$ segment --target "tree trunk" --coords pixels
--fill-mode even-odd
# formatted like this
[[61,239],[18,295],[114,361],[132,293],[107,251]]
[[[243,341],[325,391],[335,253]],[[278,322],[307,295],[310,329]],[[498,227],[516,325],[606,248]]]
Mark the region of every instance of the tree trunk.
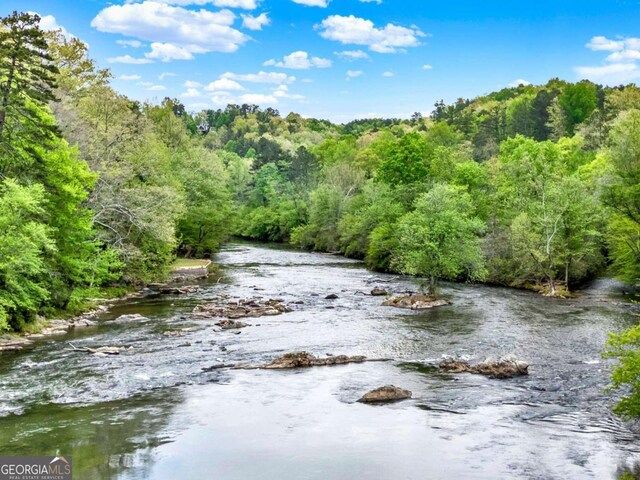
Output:
[[11,87],[13,80],[15,72],[16,61],[16,57],[13,56],[10,68],[8,73],[6,86],[3,92],[2,103],[2,107],[0,110],[0,143],[2,143],[2,137],[4,128],[6,121],[6,115],[8,107],[9,101],[9,97],[11,93]]
[[438,280],[434,275],[430,276],[429,285],[429,295],[435,298],[437,298],[438,294]]

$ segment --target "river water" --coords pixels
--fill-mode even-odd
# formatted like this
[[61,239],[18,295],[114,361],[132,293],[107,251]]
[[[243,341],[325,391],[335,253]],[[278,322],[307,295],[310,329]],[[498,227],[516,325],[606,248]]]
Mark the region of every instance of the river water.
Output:
[[[416,290],[415,279],[372,274],[359,263],[341,257],[252,244],[229,244],[215,260],[222,265],[223,279],[203,281],[200,292],[182,297],[150,296],[121,303],[99,318],[99,325],[60,337],[44,339],[24,351],[0,355],[0,455],[60,454],[73,456],[75,479],[219,479],[223,480],[294,479],[615,479],[640,470],[640,433],[609,413],[615,399],[606,394],[610,364],[599,358],[607,334],[638,323],[637,312],[617,299],[615,282],[598,280],[577,300],[549,299],[527,292],[494,287],[446,284],[442,291],[453,305],[419,313],[380,306],[383,300],[366,294],[376,285],[395,291]],[[240,334],[214,331],[212,320],[195,320],[190,314],[194,306],[221,296],[280,298],[293,305],[293,313],[250,320]],[[303,350],[319,355],[340,354],[393,358],[393,362],[379,362],[291,371],[231,370],[202,371],[219,363],[259,364],[267,362],[284,353]],[[468,374],[443,374],[433,367],[444,355],[477,361],[511,355],[530,363],[530,376],[502,381]],[[412,390],[413,399],[381,407],[355,403],[362,394],[387,383]],[[102,357],[70,351],[68,341],[77,347],[133,346],[120,356]],[[120,314],[142,314],[147,320],[117,322]],[[166,337],[165,330],[191,329],[180,337]],[[324,299],[333,292],[338,300]]]

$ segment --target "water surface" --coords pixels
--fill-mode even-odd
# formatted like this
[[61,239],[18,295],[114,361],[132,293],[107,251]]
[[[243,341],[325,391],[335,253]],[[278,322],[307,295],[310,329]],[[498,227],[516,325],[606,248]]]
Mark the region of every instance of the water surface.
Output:
[[[380,298],[366,295],[375,285],[397,291],[417,289],[412,279],[370,273],[359,263],[339,257],[250,244],[230,244],[215,259],[223,266],[224,281],[206,280],[200,292],[183,297],[151,296],[118,305],[100,317],[98,326],[40,341],[29,349],[0,356],[0,455],[73,454],[76,479],[383,479],[616,479],[640,461],[640,435],[609,413],[615,399],[605,395],[610,365],[599,358],[607,333],[638,323],[637,312],[617,300],[615,282],[598,280],[577,300],[548,299],[528,292],[483,286],[445,285],[443,291],[453,305],[421,313],[382,307]],[[248,320],[252,325],[239,333],[215,331],[211,320],[194,320],[190,314],[194,306],[221,296],[280,298],[292,304],[292,314]],[[393,362],[360,364],[293,371],[219,370],[207,372],[202,369],[221,363],[259,364],[285,353],[301,350],[318,355],[341,354],[394,358]],[[530,363],[530,376],[507,380],[441,373],[432,367],[445,355],[477,361],[511,355]],[[363,394],[387,383],[413,390],[413,399],[392,405],[370,406],[354,402]],[[115,357],[98,357],[69,350],[69,342],[76,346],[133,346],[131,350]],[[142,313],[148,320],[124,323],[113,320],[126,313]],[[166,337],[165,330],[190,329],[183,337]],[[324,300],[330,292],[339,295],[339,300]]]

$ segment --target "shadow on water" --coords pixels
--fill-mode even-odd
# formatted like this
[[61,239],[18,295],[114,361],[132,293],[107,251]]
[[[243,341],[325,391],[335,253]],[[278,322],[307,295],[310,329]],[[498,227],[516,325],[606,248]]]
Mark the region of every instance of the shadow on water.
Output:
[[170,441],[176,433],[164,431],[173,411],[184,399],[179,389],[167,389],[122,400],[83,406],[45,404],[32,406],[21,415],[0,416],[0,455],[52,455],[73,453],[74,478],[85,480],[115,478],[126,470],[134,471],[141,478],[145,478],[144,472],[149,469],[152,462],[154,449]]

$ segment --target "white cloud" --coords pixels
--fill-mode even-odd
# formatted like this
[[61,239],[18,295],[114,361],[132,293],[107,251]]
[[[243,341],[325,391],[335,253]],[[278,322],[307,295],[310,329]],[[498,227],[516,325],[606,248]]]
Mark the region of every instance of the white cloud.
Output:
[[609,39],[603,36],[594,36],[586,45],[586,47],[592,50],[597,51],[615,51],[620,50],[624,48],[624,41],[614,40]]
[[214,91],[237,91],[246,90],[237,82],[228,78],[220,78],[206,86],[205,90],[213,92]]
[[306,98],[302,95],[298,94],[293,94],[289,93],[289,89],[288,86],[283,84],[279,86],[273,90],[273,96],[277,98],[284,98],[294,100],[303,100]]
[[365,3],[375,3],[379,5],[383,3],[382,0],[360,0],[360,2]]
[[254,93],[249,93],[236,97],[227,92],[222,91],[218,92],[214,92],[211,98],[212,103],[216,105],[239,104],[275,105],[278,104],[278,99],[273,95]]
[[433,69],[432,65],[428,64],[424,64],[422,67],[423,70],[428,71]]
[[188,88],[185,92],[180,95],[181,97],[186,98],[194,98],[203,97],[202,93],[198,90],[194,88]]
[[117,40],[116,42],[117,44],[126,47],[139,48],[144,45],[143,44],[143,43],[137,40]]
[[136,64],[139,65],[153,63],[153,61],[149,59],[145,58],[135,58],[129,55],[120,56],[116,57],[108,58],[108,62],[111,63]]
[[295,82],[296,78],[295,76],[289,76],[285,73],[260,71],[258,74],[238,74],[230,72],[226,72],[219,77],[223,79],[225,78],[238,81],[242,81],[254,83],[286,84]]
[[160,60],[165,63],[174,60],[190,60],[194,58],[193,53],[206,53],[206,50],[194,45],[182,47],[174,44],[155,42],[151,44],[151,52],[146,53],[144,57]]
[[28,13],[33,15],[37,15],[40,17],[39,26],[42,30],[47,31],[59,31],[67,38],[75,38],[75,36],[69,33],[63,26],[59,25],[55,17],[51,15],[41,15],[36,12],[30,11]]
[[355,71],[351,70],[348,70],[346,74],[347,76],[347,80],[349,80],[353,78],[356,78],[363,75],[364,72],[360,70]]
[[[102,32],[115,33],[137,38],[144,41],[152,42],[152,50],[145,55],[149,58],[156,58],[165,62],[178,59],[184,60],[193,58],[194,54],[213,52],[234,52],[251,38],[233,27],[237,15],[229,10],[222,10],[214,12],[203,9],[199,10],[191,10],[152,1],[145,1],[141,3],[132,3],[121,5],[114,5],[104,8],[91,22],[91,26]],[[238,0],[225,0],[225,5],[240,4]]]
[[612,64],[601,66],[576,67],[574,71],[583,79],[587,79],[599,83],[610,85],[616,85],[626,83],[634,80],[640,78],[640,71],[635,63],[612,63]]
[[166,89],[166,87],[162,85],[152,85],[147,88],[148,91],[165,91]]
[[610,52],[605,59],[608,64],[593,66],[578,66],[573,69],[581,79],[586,79],[607,85],[618,85],[634,81],[640,78],[640,69],[638,63],[640,60],[640,38],[636,37],[618,37],[615,39],[610,39],[604,36],[594,36],[585,46],[593,51],[602,52]]
[[274,66],[283,68],[296,69],[325,68],[329,68],[332,64],[331,60],[318,57],[310,57],[308,53],[304,51],[296,51],[284,57],[282,61],[277,61],[273,59],[267,61],[262,65],[267,66]]
[[257,16],[255,16],[242,14],[241,16],[243,21],[242,22],[243,27],[252,30],[262,30],[262,26],[268,26],[271,21],[269,18],[267,13],[263,13]]
[[525,86],[531,85],[531,82],[528,81],[523,79],[518,79],[508,84],[509,87],[514,88],[518,87],[522,85]]
[[349,61],[353,61],[363,59],[369,59],[369,55],[362,50],[346,50],[344,51],[338,51],[334,52],[334,54],[344,60]]
[[119,80],[130,81],[140,80],[142,76],[138,75],[125,75],[123,74],[118,77]]
[[617,51],[610,54],[606,59],[607,61],[612,62],[620,62],[635,61],[640,60],[640,50],[626,49],[625,50]]
[[177,76],[177,74],[170,72],[164,72],[160,74],[158,78],[162,81],[163,80],[168,77],[173,77]]
[[[223,8],[234,8],[250,10],[256,9],[260,0],[153,0],[158,3],[183,6],[198,5],[203,5],[210,4],[216,7]],[[124,2],[128,4],[139,3],[134,0],[127,0]]]
[[389,71],[385,71],[382,75],[383,77],[390,78],[395,76],[395,74],[393,72]]
[[380,53],[396,53],[410,47],[416,47],[420,45],[419,38],[426,36],[416,25],[408,28],[389,23],[383,28],[376,28],[372,21],[352,16],[331,15],[315,27],[323,38],[340,42],[344,44],[348,44],[368,46],[370,50]]
[[242,95],[238,98],[242,104],[255,104],[260,105],[269,104],[274,105],[278,103],[278,101],[276,97],[272,95],[260,94],[251,93]]
[[295,3],[307,6],[311,6],[325,8],[327,7],[331,0],[291,0]]

